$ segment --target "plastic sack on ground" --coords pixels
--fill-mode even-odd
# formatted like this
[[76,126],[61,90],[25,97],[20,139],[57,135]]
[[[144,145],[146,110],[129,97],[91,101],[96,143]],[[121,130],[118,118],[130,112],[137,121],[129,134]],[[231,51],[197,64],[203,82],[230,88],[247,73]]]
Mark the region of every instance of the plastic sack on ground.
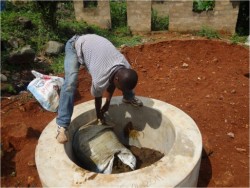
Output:
[[54,76],[45,75],[33,70],[32,69],[32,73],[36,78],[30,82],[27,88],[33,95],[38,101],[42,106],[45,109],[52,112],[56,112],[58,108],[59,104],[59,92],[64,81],[64,79],[60,77]]
[[113,164],[115,157],[118,157],[123,163],[127,165],[134,170],[136,166],[136,159],[134,155],[125,146],[121,144],[116,136],[112,130],[112,126],[98,125],[88,125],[86,126],[82,126],[75,134],[73,140],[73,151],[80,165],[87,169],[98,173],[111,174],[112,172]]

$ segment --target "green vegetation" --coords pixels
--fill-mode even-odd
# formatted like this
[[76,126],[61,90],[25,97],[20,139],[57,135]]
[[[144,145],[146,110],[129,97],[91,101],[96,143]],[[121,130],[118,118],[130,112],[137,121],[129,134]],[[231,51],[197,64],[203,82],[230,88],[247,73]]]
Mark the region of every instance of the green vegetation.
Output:
[[[102,36],[110,40],[117,47],[123,44],[129,46],[137,44],[141,42],[141,37],[137,36],[132,36],[128,28],[118,22],[115,30],[106,30],[93,25],[89,25],[84,22],[76,22],[74,15],[74,10],[72,1],[62,2],[57,1],[57,9],[55,10],[53,5],[52,9],[56,12],[56,17],[52,16],[54,20],[50,21],[47,13],[53,14],[47,6],[43,5],[45,10],[38,10],[37,4],[34,2],[29,2],[22,5],[15,5],[8,1],[7,2],[5,11],[1,11],[1,42],[7,41],[14,37],[24,41],[23,45],[30,45],[35,50],[37,55],[42,55],[44,50],[44,46],[49,40],[54,40],[65,44],[69,38],[76,34],[82,35],[80,34],[94,33]],[[34,63],[33,68],[37,68],[41,66],[45,69],[45,68],[53,73],[59,73],[63,72],[63,65],[64,53],[57,57],[46,57],[51,63],[46,66],[43,64]],[[13,50],[7,46],[1,54],[1,69],[12,71],[13,70],[13,66],[7,64],[7,55]],[[21,17],[25,17],[31,20],[32,24],[32,29],[26,29],[17,21]],[[46,16],[42,14],[47,11]]]
[[7,93],[16,94],[16,90],[14,88],[11,84],[9,84],[4,87],[6,87],[5,90]]
[[48,28],[52,30],[56,30],[57,28],[57,11],[58,1],[35,1],[34,6],[35,7],[37,11],[41,12],[41,18],[43,22],[43,24],[48,26]]
[[193,12],[197,12],[199,13],[203,11],[213,10],[215,6],[215,0],[194,0],[193,3]]
[[247,36],[242,36],[238,34],[234,34],[230,39],[230,41],[234,44],[241,43],[245,43],[247,39]]
[[52,62],[54,63],[52,63],[50,68],[52,69],[54,73],[58,74],[63,72],[64,70],[64,55],[62,54],[57,57],[52,58]]
[[[128,26],[127,25],[127,8],[126,1],[124,0],[110,0],[110,8],[111,16],[112,32],[117,35],[121,37],[125,37],[132,36],[132,34]],[[128,43],[127,45],[130,44],[134,44],[135,41],[137,41],[138,43],[137,39],[134,39],[136,40]],[[118,44],[121,43],[117,41],[114,43]]]
[[111,19],[112,27],[113,29],[121,27],[126,27],[127,25],[127,10],[126,1],[124,0],[117,1],[115,0],[111,0],[110,3],[110,7]]
[[151,18],[151,30],[153,31],[168,30],[169,22],[169,18],[168,16],[164,17],[158,16],[158,14],[156,10],[152,9]]
[[217,39],[221,38],[217,31],[216,31],[213,29],[209,27],[205,26],[203,26],[201,30],[198,32],[197,33],[198,36],[207,37],[205,38],[212,39],[217,38]]

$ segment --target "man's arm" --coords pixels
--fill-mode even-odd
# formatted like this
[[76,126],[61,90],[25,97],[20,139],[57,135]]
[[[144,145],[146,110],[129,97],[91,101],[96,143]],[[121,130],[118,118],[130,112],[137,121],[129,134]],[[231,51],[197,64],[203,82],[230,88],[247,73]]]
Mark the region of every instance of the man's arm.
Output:
[[97,119],[99,119],[103,122],[105,122],[104,118],[104,114],[107,110],[108,111],[111,99],[114,92],[115,88],[114,84],[112,84],[107,88],[106,101],[103,107],[101,109],[102,103],[102,97],[95,97],[95,107],[96,111]]
[[114,84],[110,84],[108,88],[107,87],[107,92],[106,101],[104,105],[101,110],[102,115],[107,111],[108,111],[111,99],[113,95],[115,89],[115,85]]
[[101,112],[102,101],[102,97],[95,97],[95,106],[97,118],[98,119],[102,120],[103,118],[103,116]]

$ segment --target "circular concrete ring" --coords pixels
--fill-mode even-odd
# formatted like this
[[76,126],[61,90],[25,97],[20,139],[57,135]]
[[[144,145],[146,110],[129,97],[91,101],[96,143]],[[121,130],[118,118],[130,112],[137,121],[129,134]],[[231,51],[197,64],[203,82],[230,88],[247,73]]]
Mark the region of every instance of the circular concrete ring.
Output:
[[59,144],[55,138],[57,128],[55,119],[49,123],[43,131],[39,139],[36,149],[35,157],[37,168],[41,182],[43,186],[54,187],[122,187],[126,188],[131,187],[190,187],[197,186],[200,165],[202,146],[202,140],[200,132],[194,121],[185,113],[179,109],[167,103],[157,100],[143,97],[139,97],[144,103],[144,107],[138,108],[121,102],[122,97],[113,97],[110,105],[109,116],[116,125],[114,130],[121,142],[126,142],[126,139],[121,136],[122,129],[128,122],[132,122],[135,128],[139,132],[138,141],[141,146],[154,149],[164,153],[164,157],[155,163],[147,167],[130,172],[115,174],[100,174],[83,169],[76,164],[72,151],[72,136],[79,127],[95,119],[95,115],[94,100],[83,103],[75,106],[71,124],[69,128],[70,140],[66,145]]

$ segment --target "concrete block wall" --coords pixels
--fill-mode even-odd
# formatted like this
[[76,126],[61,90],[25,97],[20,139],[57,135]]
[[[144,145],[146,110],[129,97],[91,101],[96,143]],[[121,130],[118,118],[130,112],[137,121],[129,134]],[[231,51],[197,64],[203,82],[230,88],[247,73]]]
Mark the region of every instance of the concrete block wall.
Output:
[[239,2],[232,2],[231,0],[215,1],[215,5],[214,10],[205,12],[197,13],[193,12],[192,9],[193,5],[193,1],[176,1],[175,4],[170,11],[169,16],[169,31],[174,31],[182,32],[197,31],[199,30],[204,26],[212,28],[216,30],[230,33],[234,33],[237,21],[239,8]]
[[93,24],[105,29],[107,29],[111,28],[111,23],[110,6],[109,1],[98,1],[97,7],[85,8],[84,7],[83,1],[75,0],[74,0],[74,4],[75,16],[77,21],[84,21],[89,24]]
[[174,4],[173,0],[164,0],[166,1],[153,0],[152,3],[152,9],[156,10],[157,11],[157,15],[161,17],[164,17],[169,16],[169,13],[172,8],[172,7]]
[[129,27],[132,32],[150,32],[151,30],[151,0],[131,0],[127,1],[127,23]]
[[[132,32],[151,32],[151,12],[152,8],[158,12],[158,16],[169,16],[169,31],[187,32],[200,30],[204,26],[212,28],[216,30],[230,33],[234,33],[237,21],[239,8],[239,2],[230,0],[216,0],[214,10],[205,12],[198,13],[192,12],[193,4],[193,0],[161,0],[163,1],[155,0],[127,0],[127,24]],[[90,24],[94,24],[102,28],[111,28],[111,23],[110,6],[108,0],[99,0],[97,8],[83,8],[83,1],[74,0],[74,5],[76,17],[77,21],[85,21]]]

